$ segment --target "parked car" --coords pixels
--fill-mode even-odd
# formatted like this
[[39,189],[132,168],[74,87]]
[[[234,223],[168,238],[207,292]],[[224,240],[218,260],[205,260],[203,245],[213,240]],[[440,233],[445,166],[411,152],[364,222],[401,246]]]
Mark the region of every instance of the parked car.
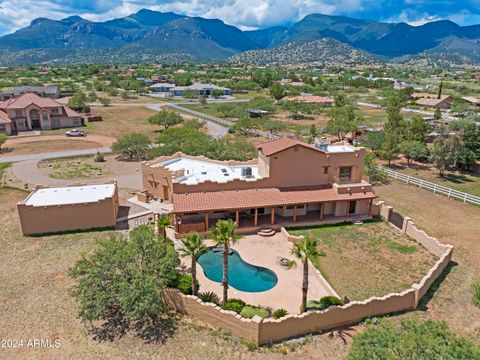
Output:
[[65,133],[66,136],[69,137],[76,137],[85,136],[87,135],[86,131],[78,129],[73,129],[66,132]]

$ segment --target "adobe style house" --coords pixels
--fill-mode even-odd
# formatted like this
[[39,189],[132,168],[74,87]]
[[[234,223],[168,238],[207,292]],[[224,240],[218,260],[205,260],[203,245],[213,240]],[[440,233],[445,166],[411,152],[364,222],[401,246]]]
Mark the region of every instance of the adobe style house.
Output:
[[425,107],[437,109],[437,108],[442,109],[449,109],[451,104],[453,100],[453,97],[449,95],[441,95],[439,98],[437,94],[421,93],[414,93],[410,96],[414,99],[416,99],[416,104],[420,106]]
[[286,100],[293,101],[322,105],[328,107],[332,107],[334,103],[334,99],[326,97],[310,95],[297,95],[299,96],[294,96],[286,98]]
[[48,233],[112,227],[116,225],[119,203],[116,183],[50,188],[36,187],[25,200],[17,204],[22,230],[25,235],[43,234]]
[[69,127],[75,127],[83,125],[83,115],[56,101],[50,98],[45,97],[41,97],[34,93],[25,93],[16,98],[13,98],[0,102],[0,132],[10,135],[23,131],[36,130],[45,130]]
[[219,219],[232,219],[237,222],[239,230],[251,231],[263,227],[278,228],[283,225],[342,221],[370,217],[371,205],[375,195],[370,184],[362,180],[364,164],[365,149],[353,147],[349,145],[329,145],[318,142],[313,145],[288,138],[283,138],[258,145],[258,158],[247,162],[229,161],[216,161],[203,157],[193,157],[178,153],[172,156],[159,158],[142,164],[142,171],[144,191],[138,197],[144,199],[152,197],[165,201],[172,202],[175,227],[178,234],[192,231],[205,232]]

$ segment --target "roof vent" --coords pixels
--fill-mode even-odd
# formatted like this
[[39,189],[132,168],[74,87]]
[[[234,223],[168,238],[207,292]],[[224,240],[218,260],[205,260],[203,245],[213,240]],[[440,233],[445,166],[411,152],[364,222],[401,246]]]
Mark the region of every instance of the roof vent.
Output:
[[316,140],[315,143],[315,148],[323,152],[327,152],[328,150],[328,144],[321,140]]

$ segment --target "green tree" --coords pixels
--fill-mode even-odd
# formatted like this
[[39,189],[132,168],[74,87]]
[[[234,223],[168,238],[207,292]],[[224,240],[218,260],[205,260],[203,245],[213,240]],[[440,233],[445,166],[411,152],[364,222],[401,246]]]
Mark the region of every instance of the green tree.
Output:
[[90,110],[89,106],[87,104],[86,106],[87,97],[85,93],[81,91],[77,91],[72,97],[70,97],[68,101],[67,106],[76,111],[83,112],[89,112]]
[[396,132],[400,134],[404,132],[405,128],[405,124],[403,118],[401,114],[401,110],[404,105],[404,103],[399,96],[392,96],[387,99],[386,113],[387,111],[387,121],[383,128],[387,132]]
[[204,239],[196,232],[190,232],[181,240],[182,244],[182,248],[180,249],[180,253],[182,257],[191,257],[191,264],[192,286],[192,293],[196,296],[198,292],[197,284],[196,271],[196,267],[197,259],[202,255],[208,251],[208,249],[204,242]]
[[336,94],[334,98],[334,105],[337,107],[343,107],[347,105],[348,105],[348,101],[346,95],[343,93],[340,92]]
[[302,300],[300,310],[302,313],[306,311],[307,299],[309,283],[309,261],[316,261],[318,257],[322,255],[322,252],[318,250],[319,243],[318,239],[305,236],[305,237],[294,243],[291,253],[299,260],[303,263],[303,270],[302,293]]
[[236,223],[231,220],[219,220],[216,224],[213,230],[213,240],[218,247],[223,246],[223,276],[222,280],[223,292],[223,303],[227,302],[228,298],[228,256],[230,251],[230,247],[237,242],[241,238],[235,232],[237,227]]
[[270,94],[274,99],[278,101],[282,99],[285,95],[286,93],[285,89],[281,84],[277,83],[273,83],[270,87],[269,90]]
[[387,161],[390,166],[392,160],[396,159],[399,153],[399,149],[401,138],[397,133],[393,132],[389,133],[386,133],[385,136],[380,153],[382,159]]
[[172,221],[171,221],[169,216],[167,215],[161,215],[159,219],[158,220],[158,224],[159,229],[161,229],[163,233],[163,238],[165,242],[167,239],[167,227],[171,226],[172,225]]
[[91,255],[80,260],[69,270],[69,274],[76,282],[71,292],[78,304],[80,319],[91,323],[95,321],[104,321],[104,330],[118,331],[133,324],[137,329],[139,325],[154,321],[159,327],[172,321],[168,306],[164,301],[163,290],[175,282],[178,257],[172,243],[164,244],[158,241],[149,226],[143,225],[132,230],[128,239],[113,235],[99,242]]
[[368,131],[365,136],[363,136],[361,141],[362,145],[370,149],[376,154],[378,154],[382,148],[383,143],[385,138],[385,132],[381,131]]
[[436,109],[434,113],[434,119],[437,120],[441,120],[442,118],[442,114],[440,108],[436,108]]
[[139,133],[133,133],[122,136],[112,145],[112,151],[122,156],[126,156],[131,160],[137,159],[141,159],[145,158],[150,146],[150,140],[147,135]]
[[425,121],[419,116],[414,116],[411,121],[407,123],[407,138],[410,140],[414,140],[419,141],[425,143],[427,139],[427,134],[431,129],[430,124]]
[[165,130],[171,127],[179,124],[183,122],[183,118],[177,113],[172,111],[163,110],[158,113],[154,115],[149,118],[149,122],[156,125],[163,126]]
[[3,144],[7,141],[7,136],[5,134],[1,133],[0,134],[0,154],[2,150],[1,148]]
[[352,107],[350,106],[345,106],[341,107],[332,109],[331,116],[333,117],[327,122],[326,129],[327,133],[338,136],[339,141],[343,139],[347,133],[352,132],[357,130],[358,126],[358,120]]
[[402,143],[400,147],[401,152],[402,152],[407,160],[407,165],[410,166],[412,160],[418,160],[421,156],[425,156],[429,153],[424,143],[414,140],[408,140],[403,142]]
[[446,136],[442,134],[434,140],[431,152],[430,158],[431,160],[439,171],[439,175],[443,177],[446,169],[450,166],[456,165],[457,162],[464,146],[458,136]]
[[98,98],[99,102],[105,107],[109,106],[111,104],[111,100],[107,98],[105,98],[101,97],[103,98]]
[[267,131],[268,131],[273,134],[273,133],[277,133],[282,131],[286,129],[286,125],[283,122],[274,120],[268,120],[270,121],[266,121],[262,124],[262,128]]
[[374,325],[368,326],[366,331],[354,337],[352,346],[346,360],[360,360],[383,359],[395,360],[414,359],[430,360],[439,359],[480,359],[480,348],[470,341],[464,338],[457,336],[450,331],[445,323],[431,320],[421,322],[417,320],[403,321],[397,326],[391,321],[385,319],[381,321],[379,325]]
[[222,90],[218,89],[213,89],[211,93],[211,96],[216,99],[221,98],[224,94],[224,92]]

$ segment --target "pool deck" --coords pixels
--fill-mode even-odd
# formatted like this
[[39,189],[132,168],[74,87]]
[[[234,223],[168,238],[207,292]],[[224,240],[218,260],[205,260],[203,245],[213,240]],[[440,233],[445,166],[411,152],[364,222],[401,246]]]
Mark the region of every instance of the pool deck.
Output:
[[[295,260],[294,256],[290,252],[293,244],[287,240],[280,232],[271,237],[264,237],[257,235],[246,235],[232,247],[241,255],[242,259],[250,264],[267,268],[275,272],[278,278],[278,284],[270,290],[262,292],[252,293],[240,291],[230,286],[228,294],[230,298],[239,298],[250,304],[275,309],[284,308],[291,314],[298,314],[301,301],[301,290],[303,274],[303,265],[297,261],[297,266],[289,270],[279,264],[279,259],[284,258]],[[338,296],[322,276],[318,272],[310,263],[309,274],[309,283],[308,300],[315,300],[328,295]],[[222,285],[206,278],[201,265],[197,263],[197,276],[200,286],[200,292],[214,291],[221,300],[223,291]],[[181,263],[189,270],[191,262],[191,258],[184,258]],[[208,246],[213,245],[212,241],[207,241]]]

